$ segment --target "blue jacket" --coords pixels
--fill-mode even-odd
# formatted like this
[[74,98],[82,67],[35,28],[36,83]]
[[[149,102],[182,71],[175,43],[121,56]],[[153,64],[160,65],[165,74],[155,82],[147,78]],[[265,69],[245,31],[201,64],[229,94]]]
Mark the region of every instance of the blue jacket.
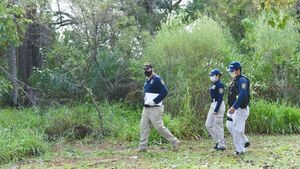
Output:
[[210,88],[211,101],[213,102],[213,101],[217,102],[217,104],[214,110],[214,112],[218,112],[218,111],[223,100],[224,92],[224,84],[219,80],[215,82],[214,82],[212,86]]
[[249,106],[250,100],[250,82],[248,78],[243,75],[240,75],[233,80],[230,87],[228,98],[229,106],[234,106],[232,107],[236,109],[240,108],[244,109],[245,108],[248,106]]
[[154,93],[159,94],[153,101],[157,104],[159,103],[167,96],[168,92],[167,88],[164,82],[161,78],[161,77],[155,74],[148,80],[148,78],[145,79],[144,88],[144,94],[147,93]]

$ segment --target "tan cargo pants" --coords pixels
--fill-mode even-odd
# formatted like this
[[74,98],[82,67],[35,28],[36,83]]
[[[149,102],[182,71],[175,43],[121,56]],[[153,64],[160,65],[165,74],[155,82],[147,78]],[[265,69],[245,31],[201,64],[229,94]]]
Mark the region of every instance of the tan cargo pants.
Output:
[[142,114],[140,128],[141,126],[140,135],[140,148],[142,148],[142,149],[147,147],[148,138],[150,131],[150,124],[158,131],[160,135],[162,135],[165,139],[169,141],[173,144],[179,141],[178,140],[164,125],[163,122],[163,115],[164,107],[162,106],[160,107],[151,107],[145,108],[144,106]]
[[205,124],[208,131],[216,143],[218,143],[218,147],[221,148],[225,148],[224,129],[223,124],[223,120],[225,109],[225,105],[223,101],[217,113],[218,114],[213,114],[214,112],[215,107],[217,103],[218,102],[213,102],[212,104],[211,102],[211,106],[207,116],[206,123],[207,124]]

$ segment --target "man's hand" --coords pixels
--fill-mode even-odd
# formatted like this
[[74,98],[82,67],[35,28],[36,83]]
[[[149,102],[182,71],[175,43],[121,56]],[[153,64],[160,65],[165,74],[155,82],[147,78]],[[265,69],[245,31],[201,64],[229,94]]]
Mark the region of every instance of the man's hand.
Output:
[[235,108],[231,107],[228,112],[231,114],[232,114],[237,110]]
[[213,112],[213,115],[217,115],[217,112]]

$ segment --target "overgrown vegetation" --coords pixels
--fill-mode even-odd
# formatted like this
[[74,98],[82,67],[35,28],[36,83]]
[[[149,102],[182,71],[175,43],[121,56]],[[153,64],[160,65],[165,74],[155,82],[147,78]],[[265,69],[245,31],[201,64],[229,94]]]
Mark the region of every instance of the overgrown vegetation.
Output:
[[206,114],[205,110],[209,104],[207,96],[207,89],[209,85],[209,81],[207,79],[207,75],[210,70],[217,67],[225,71],[225,65],[223,64],[228,62],[228,56],[232,55],[232,40],[227,30],[225,29],[219,23],[208,17],[204,16],[190,24],[183,24],[181,17],[176,18],[172,18],[166,23],[162,25],[162,29],[156,37],[145,50],[145,58],[141,62],[147,61],[152,61],[157,73],[163,77],[170,90],[170,96],[167,102],[168,107],[173,115],[190,116],[196,115],[199,116]]
[[[1,111],[0,125],[1,129],[0,142],[0,159],[1,163],[18,160],[43,154],[51,149],[52,145],[63,140],[66,142],[72,142],[79,139],[89,140],[95,142],[103,140],[113,140],[119,142],[131,142],[137,145],[139,138],[139,129],[141,112],[141,108],[132,107],[125,104],[115,104],[105,103],[100,105],[104,115],[104,121],[105,131],[100,130],[98,115],[93,106],[89,104],[82,105],[62,106],[39,109],[23,109],[21,110],[7,109]],[[300,109],[281,103],[271,103],[261,100],[253,102],[251,109],[251,114],[247,126],[247,132],[263,134],[283,134],[300,133]],[[206,138],[208,134],[205,129],[203,116],[193,120],[192,117],[178,116],[172,118],[168,108],[164,117],[164,122],[173,133],[181,139],[195,139]],[[167,143],[155,130],[152,130],[149,138],[150,144]]]
[[[197,139],[208,136],[204,124],[209,104],[209,95],[208,88],[210,84],[208,74],[211,69],[218,68],[223,72],[222,80],[227,86],[232,79],[226,72],[227,65],[234,60],[241,61],[244,73],[251,79],[251,112],[247,125],[247,132],[258,134],[291,134],[300,133],[300,82],[300,56],[299,31],[300,1],[292,0],[228,0],[220,2],[219,0],[194,0],[187,3],[184,8],[180,6],[181,0],[173,1],[163,0],[112,0],[108,1],[86,0],[66,0],[66,5],[60,1],[49,1],[24,0],[12,1],[5,0],[0,2],[0,105],[7,108],[0,111],[0,163],[15,161],[34,156],[38,156],[50,150],[52,145],[60,141],[71,142],[75,140],[96,141],[108,139],[135,144],[139,139],[139,128],[142,103],[143,82],[144,78],[142,66],[146,61],[152,62],[156,73],[162,76],[169,90],[169,96],[164,100],[165,110],[164,122],[172,132],[181,139]],[[149,139],[151,144],[166,142],[156,131],[152,131]]]
[[294,106],[292,106],[286,103],[279,102],[271,103],[263,100],[259,100],[252,103],[250,108],[251,114],[248,121],[247,128],[248,126],[248,131],[255,133],[264,134],[285,134],[300,133],[300,110]]

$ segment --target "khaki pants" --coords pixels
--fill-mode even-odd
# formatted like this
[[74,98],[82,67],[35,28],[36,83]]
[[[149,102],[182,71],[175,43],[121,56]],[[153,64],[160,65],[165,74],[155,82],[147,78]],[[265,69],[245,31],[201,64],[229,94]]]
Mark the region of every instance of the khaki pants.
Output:
[[214,140],[218,143],[218,147],[220,148],[225,147],[224,130],[223,124],[223,120],[225,109],[225,105],[223,101],[217,113],[217,114],[214,115],[214,110],[217,103],[218,102],[213,102],[208,113],[206,121],[206,124],[205,124],[208,131]]
[[249,107],[248,107],[244,109],[238,108],[232,115],[233,122],[227,121],[226,125],[232,136],[236,151],[240,153],[245,152],[245,143],[249,141],[246,135],[245,134],[245,127],[246,121],[249,115]]
[[178,140],[164,125],[163,122],[163,112],[164,110],[163,106],[161,107],[153,107],[145,108],[144,106],[141,119],[140,142],[140,148],[146,148],[147,146],[148,138],[150,131],[150,124],[154,125],[153,126],[159,133],[161,135],[167,140],[169,141],[173,144],[179,141]]

